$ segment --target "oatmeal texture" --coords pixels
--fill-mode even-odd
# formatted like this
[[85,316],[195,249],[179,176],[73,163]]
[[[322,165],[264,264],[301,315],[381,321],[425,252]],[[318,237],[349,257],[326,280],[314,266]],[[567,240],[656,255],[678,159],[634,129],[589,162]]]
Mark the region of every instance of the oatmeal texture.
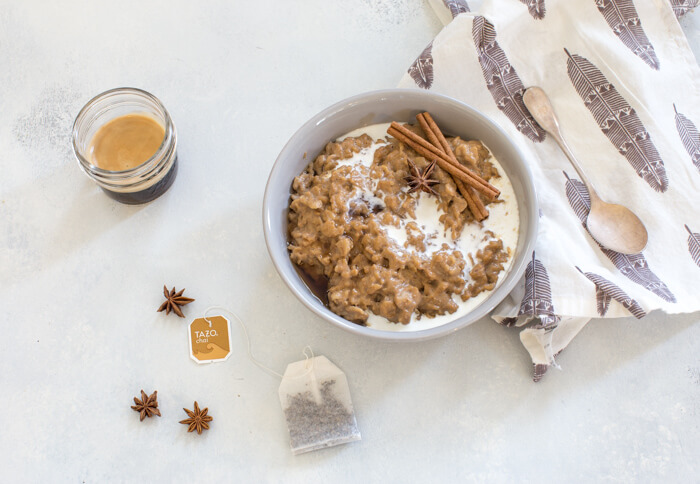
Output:
[[[343,165],[342,161],[372,146],[375,140],[365,135],[328,143],[324,150],[293,182],[289,214],[289,248],[291,260],[319,287],[326,286],[327,304],[334,313],[359,324],[365,324],[370,312],[396,323],[408,324],[414,313],[431,317],[456,311],[458,307],[452,295],[466,299],[493,288],[508,256],[500,239],[492,240],[473,256],[444,245],[430,254],[425,252],[425,236],[416,220],[406,223],[407,239],[403,247],[388,235],[385,226],[399,226],[400,220],[414,220],[418,193],[409,194],[406,179],[410,174],[409,161],[422,171],[430,162],[396,139],[387,137],[376,150],[371,166],[361,164]],[[433,186],[438,195],[440,221],[453,239],[459,237],[465,224],[476,223],[449,174],[436,166],[431,177],[440,182]],[[458,160],[487,180],[500,175],[489,160],[489,152],[480,142],[448,138]],[[406,126],[423,136],[420,127]]]

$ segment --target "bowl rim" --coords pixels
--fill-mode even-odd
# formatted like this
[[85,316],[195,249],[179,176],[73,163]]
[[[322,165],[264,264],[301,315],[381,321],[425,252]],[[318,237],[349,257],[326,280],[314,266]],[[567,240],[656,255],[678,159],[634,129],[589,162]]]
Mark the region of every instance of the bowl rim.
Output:
[[[420,341],[446,336],[473,323],[486,316],[510,294],[524,273],[530,257],[523,257],[520,262],[514,261],[505,280],[494,291],[502,291],[505,295],[497,300],[490,295],[470,312],[448,323],[430,328],[414,331],[388,331],[376,329],[351,322],[334,313],[321,304],[314,304],[312,293],[304,294],[288,279],[282,267],[282,261],[278,259],[272,247],[272,220],[270,210],[271,186],[274,176],[294,141],[304,132],[318,125],[328,118],[365,102],[376,102],[377,97],[383,99],[388,96],[400,96],[404,95],[437,99],[450,104],[456,104],[459,108],[470,112],[508,141],[520,159],[519,161],[527,175],[526,180],[522,180],[525,191],[531,195],[531,202],[526,208],[519,204],[519,210],[527,209],[534,235],[526,240],[522,253],[529,254],[533,252],[538,233],[539,213],[539,204],[532,173],[524,155],[518,144],[512,140],[503,128],[485,114],[468,104],[446,95],[414,89],[395,88],[369,91],[346,98],[325,108],[313,116],[294,132],[279,153],[269,173],[265,188],[262,207],[263,229],[267,251],[279,276],[298,300],[319,317],[351,333],[380,340],[393,342]],[[291,261],[287,255],[287,261],[292,265]],[[306,287],[303,281],[299,278],[302,285]]]

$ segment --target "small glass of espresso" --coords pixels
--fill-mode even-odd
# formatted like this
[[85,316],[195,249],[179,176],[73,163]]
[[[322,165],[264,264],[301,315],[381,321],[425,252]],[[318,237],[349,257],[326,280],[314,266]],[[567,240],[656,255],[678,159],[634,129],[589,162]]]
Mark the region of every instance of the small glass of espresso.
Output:
[[77,115],[72,129],[72,144],[75,155],[83,171],[101,187],[109,197],[126,204],[139,204],[151,201],[163,194],[173,184],[177,171],[177,135],[174,123],[164,105],[152,94],[137,88],[118,88],[101,93],[88,102]]

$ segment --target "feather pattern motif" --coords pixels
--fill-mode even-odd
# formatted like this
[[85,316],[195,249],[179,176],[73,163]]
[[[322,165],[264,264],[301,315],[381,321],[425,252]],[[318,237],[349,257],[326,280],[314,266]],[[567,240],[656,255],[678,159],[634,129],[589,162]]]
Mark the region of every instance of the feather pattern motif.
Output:
[[629,50],[639,57],[647,64],[655,70],[659,70],[660,65],[653,46],[650,42],[641,24],[641,21],[632,0],[595,0],[598,9],[602,14],[608,24],[615,34]]
[[526,5],[531,16],[536,19],[544,19],[546,13],[545,0],[520,0],[520,2]]
[[674,105],[676,127],[682,142],[692,161],[698,170],[700,170],[700,134],[694,124],[685,116],[677,111],[675,104]]
[[432,43],[431,41],[414,62],[409,67],[407,72],[415,82],[418,87],[425,89],[430,89],[433,83],[434,78],[432,50]]
[[693,233],[687,225],[684,226],[689,234],[688,243],[688,249],[692,258],[696,264],[700,267],[700,233]]
[[632,314],[635,318],[640,319],[647,314],[636,301],[630,297],[618,286],[600,275],[590,272],[583,273],[580,268],[576,267],[577,270],[592,282],[593,282],[596,288],[596,294],[602,293],[607,300],[604,311],[600,312],[601,300],[598,299],[599,314],[602,316],[607,312],[608,305],[611,298],[616,300]]
[[641,178],[643,178],[655,191],[664,192],[668,189],[668,180],[663,162],[650,136],[635,111],[619,93],[613,84],[608,81],[600,70],[586,59],[565,49],[568,57],[567,69],[570,80],[601,129],[622,156],[623,155]]
[[600,286],[596,285],[596,295],[597,309],[598,313],[601,317],[604,316],[609,308],[609,304],[612,298],[611,298],[610,294],[602,290]]
[[651,270],[646,259],[642,253],[636,254],[624,254],[601,247],[602,252],[604,253],[625,277],[638,284],[668,302],[673,303],[677,302],[676,298],[670,290]]
[[472,33],[483,75],[488,89],[498,107],[518,129],[522,133],[534,142],[542,142],[545,138],[545,132],[535,121],[525,106],[523,100],[524,86],[515,69],[509,62],[504,52],[496,40],[496,32],[493,25],[482,16],[476,16],[473,21]]
[[501,324],[507,327],[511,327],[515,325],[517,322],[517,317],[505,317],[501,322]]
[[[675,296],[650,268],[643,253],[635,254],[622,254],[606,248],[598,244],[604,255],[612,262],[622,275],[668,302],[677,303]],[[584,228],[588,231],[585,223],[590,209],[590,197],[584,184],[579,180],[570,177],[564,172],[566,179],[566,194],[572,209],[581,221]]]
[[[533,364],[533,381],[536,383],[540,381],[549,369],[550,365],[544,364]],[[553,359],[558,357],[563,350],[561,350],[554,355],[553,354]]]
[[453,19],[458,15],[466,12],[470,12],[470,8],[465,0],[443,0],[444,5],[449,9]]
[[536,383],[540,381],[548,370],[549,365],[543,364],[533,364],[533,381]]
[[700,0],[670,0],[670,4],[678,20],[692,9],[700,5]]
[[536,259],[533,250],[532,260],[529,262],[525,272],[525,293],[519,309],[518,316],[527,316],[538,317],[541,322],[541,327],[547,329],[553,329],[558,323],[560,319],[554,312],[554,306],[552,300],[550,283],[548,274],[545,268],[540,261]]
[[565,171],[563,173],[567,180],[565,187],[567,198],[572,208],[582,223],[585,228],[586,226],[586,220],[590,210],[590,196],[587,189],[583,183],[577,179],[571,179]]

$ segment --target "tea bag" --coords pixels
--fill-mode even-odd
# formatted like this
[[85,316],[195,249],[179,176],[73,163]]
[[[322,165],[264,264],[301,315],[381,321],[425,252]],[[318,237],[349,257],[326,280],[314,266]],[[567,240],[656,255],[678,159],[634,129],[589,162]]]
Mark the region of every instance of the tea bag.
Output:
[[360,440],[361,436],[356,421],[346,376],[342,371],[323,355],[288,364],[279,389],[279,396],[288,426],[292,451],[294,455],[349,442]]
[[[279,396],[286,419],[291,440],[291,447],[294,455],[361,439],[351,400],[347,379],[344,373],[324,356],[314,357],[310,347],[305,347],[303,354],[308,358],[288,365],[283,376],[254,358],[251,349],[251,343],[245,324],[235,313],[221,306],[212,306],[205,311],[203,319],[213,330],[217,317],[206,317],[211,312],[217,309],[226,313],[239,323],[245,337],[248,356],[253,363],[269,374],[282,379],[279,389]],[[196,338],[202,339],[201,329]],[[204,338],[208,338],[205,327]],[[223,316],[219,316],[223,320],[229,323]],[[210,328],[209,336],[214,336]],[[232,347],[229,340],[228,348]]]

